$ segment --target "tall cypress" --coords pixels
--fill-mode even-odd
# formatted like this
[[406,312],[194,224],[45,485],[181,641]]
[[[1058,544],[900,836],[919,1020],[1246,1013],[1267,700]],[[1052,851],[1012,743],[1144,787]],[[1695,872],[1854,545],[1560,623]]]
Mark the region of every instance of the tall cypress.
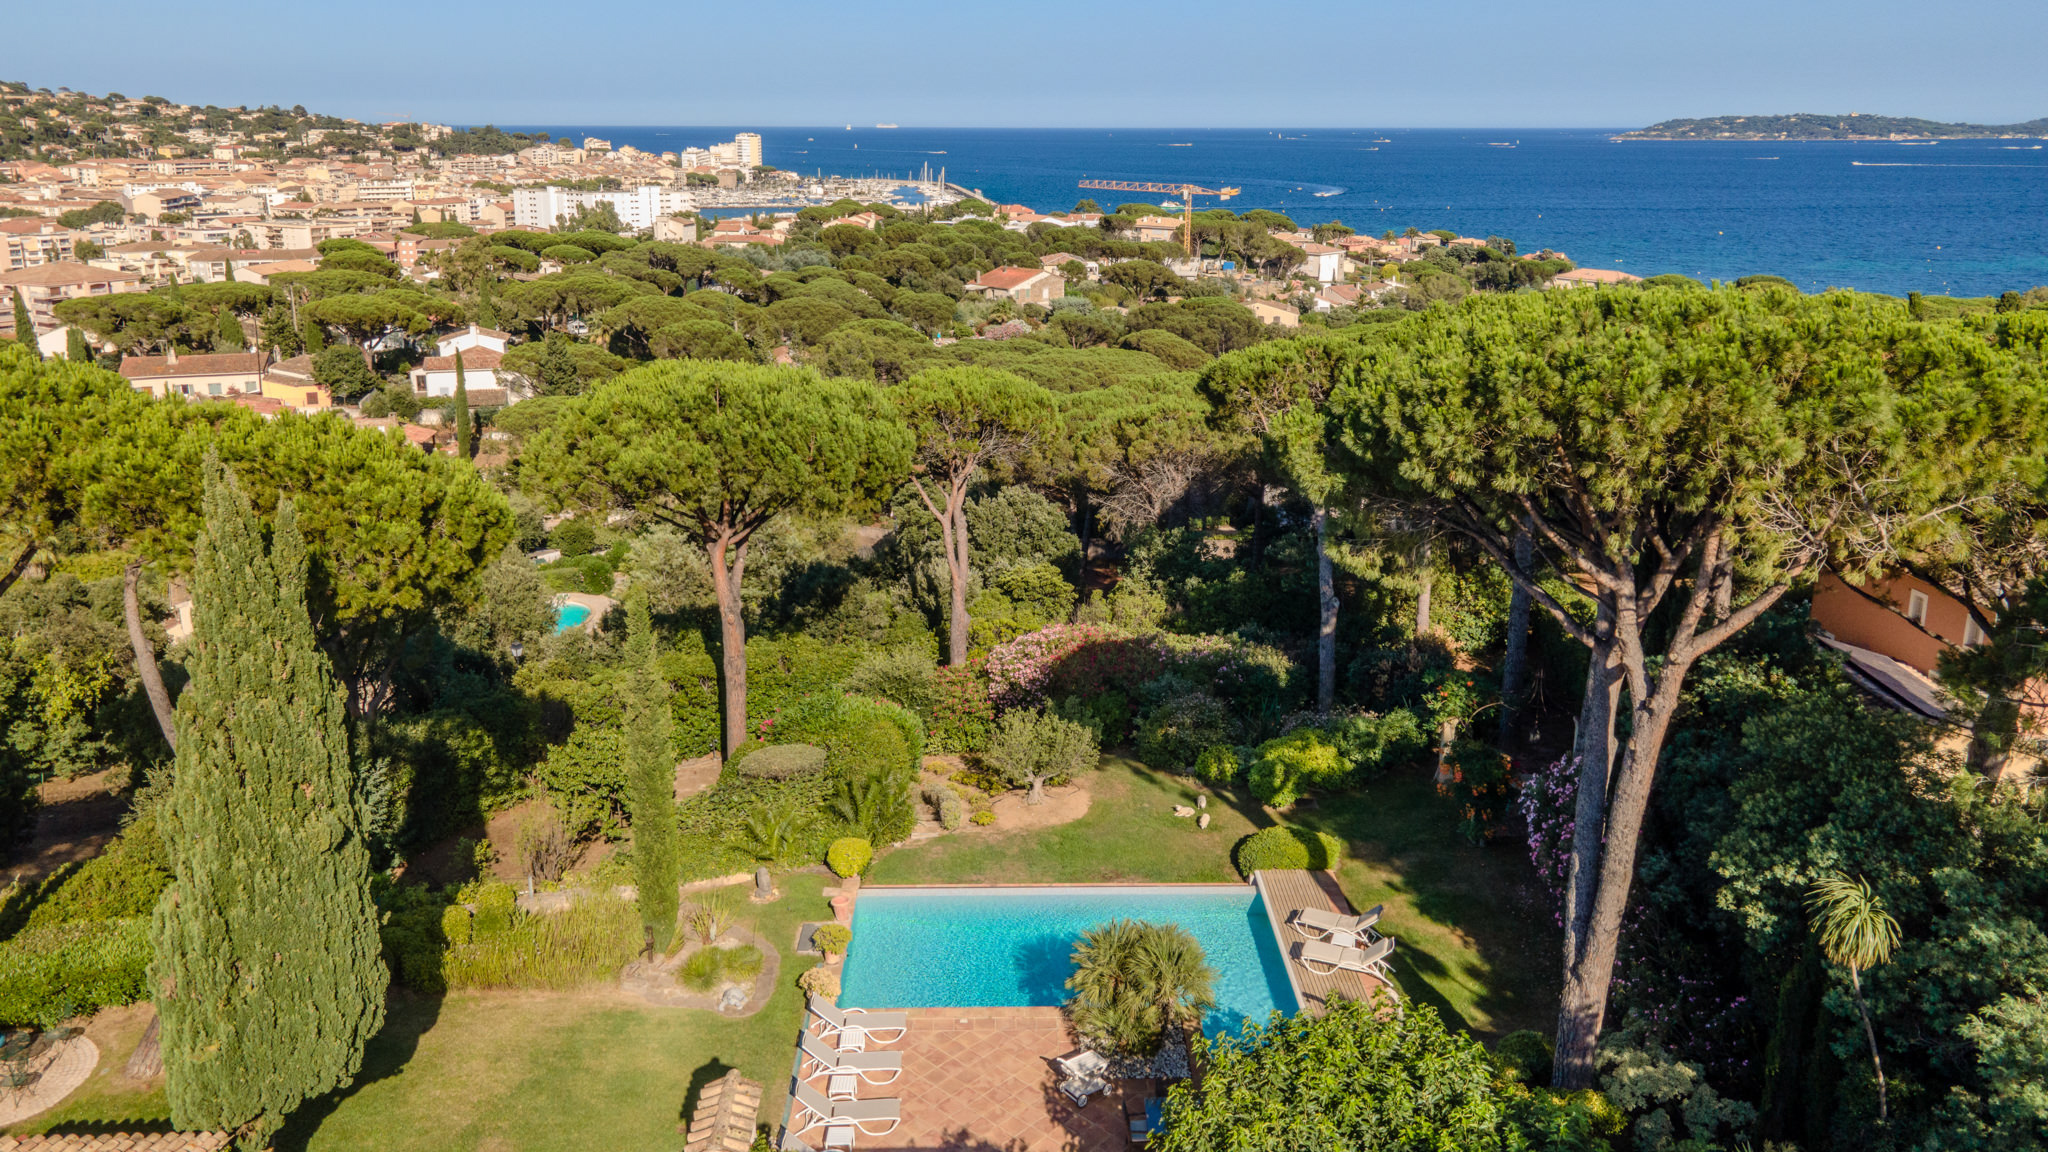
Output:
[[73,325],[67,330],[67,359],[75,363],[90,363],[93,359],[91,348],[82,330]]
[[461,348],[455,352],[455,367],[456,379],[451,417],[456,429],[458,453],[464,459],[471,459],[472,436],[471,421]]
[[674,756],[668,686],[660,671],[650,611],[644,593],[629,596],[625,708],[627,797],[632,834],[631,855],[638,893],[637,902],[649,944],[657,953],[665,953],[673,939],[678,915],[679,839],[674,793]]
[[17,286],[13,295],[13,321],[16,340],[38,360],[42,358],[33,321],[21,291]]
[[219,350],[225,352],[243,351],[246,347],[246,338],[239,321],[232,309],[223,306],[220,312],[216,335],[216,344]]
[[271,546],[231,471],[209,451],[192,590],[196,608],[187,686],[179,701],[176,776],[161,819],[174,880],[155,909],[151,982],[159,1013],[168,1102],[179,1127],[233,1131],[244,1148],[262,1148],[301,1102],[345,1084],[358,1072],[365,1043],[381,1026],[387,982],[369,884],[365,795],[352,765],[341,691],[316,640],[306,604],[307,554],[291,502],[278,505]]

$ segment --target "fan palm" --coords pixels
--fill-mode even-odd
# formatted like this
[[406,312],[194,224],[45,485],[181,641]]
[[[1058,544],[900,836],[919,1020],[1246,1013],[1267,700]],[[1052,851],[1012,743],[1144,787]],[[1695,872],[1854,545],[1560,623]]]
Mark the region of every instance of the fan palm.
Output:
[[1139,950],[1138,993],[1153,1007],[1161,1025],[1185,1031],[1199,1024],[1202,1014],[1216,1003],[1213,990],[1216,973],[1206,962],[1204,950],[1189,932],[1176,925],[1149,925]]
[[1117,919],[1084,933],[1073,952],[1075,970],[1066,985],[1074,993],[1068,1004],[1076,1029],[1095,1045],[1117,1052],[1149,1053],[1157,1050],[1166,1030],[1191,1028],[1214,1002],[1214,975],[1195,937],[1176,925]]
[[1824,877],[1814,884],[1808,901],[1813,911],[1812,925],[1823,953],[1829,961],[1847,969],[1873,1062],[1876,1077],[1881,1122],[1888,1121],[1886,1084],[1874,1031],[1860,984],[1860,972],[1888,961],[1902,939],[1900,927],[1865,881],[1836,874]]

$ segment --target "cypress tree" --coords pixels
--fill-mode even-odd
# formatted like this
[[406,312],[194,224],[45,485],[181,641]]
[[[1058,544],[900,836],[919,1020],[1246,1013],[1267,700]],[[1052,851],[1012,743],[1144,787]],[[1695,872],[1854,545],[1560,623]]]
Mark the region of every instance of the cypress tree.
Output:
[[34,325],[21,291],[17,286],[13,295],[13,321],[16,340],[38,360],[42,359],[40,349],[37,343]]
[[665,954],[674,937],[678,915],[679,837],[674,796],[674,757],[669,688],[659,669],[657,648],[646,596],[640,592],[629,597],[625,712],[627,796],[632,835],[631,856],[638,893],[638,907],[651,949]]
[[309,319],[304,322],[303,327],[302,341],[305,354],[313,355],[326,348],[326,342],[323,331],[320,326]]
[[468,402],[462,354],[462,349],[457,349],[455,356],[456,380],[451,418],[455,424],[458,452],[463,459],[471,459],[471,416]]
[[223,276],[224,282],[235,283],[235,270],[231,258],[224,258],[223,262],[224,268]]
[[243,1148],[261,1148],[301,1102],[347,1083],[360,1068],[364,1044],[381,1025],[387,982],[369,884],[365,798],[351,761],[342,694],[314,634],[306,603],[307,555],[292,503],[280,500],[270,548],[233,474],[209,451],[194,572],[195,628],[187,663],[192,677],[179,701],[176,776],[161,821],[174,879],[155,909],[151,982],[159,1012],[168,1101],[179,1128],[233,1130]]
[[216,338],[217,347],[223,352],[242,351],[246,346],[245,336],[240,324],[232,309],[223,307],[219,315]]
[[487,270],[478,285],[477,321],[483,326],[494,329],[499,327],[499,318],[491,294],[496,277]]
[[67,358],[74,363],[90,363],[93,358],[91,349],[82,330],[74,326],[68,329],[67,340]]

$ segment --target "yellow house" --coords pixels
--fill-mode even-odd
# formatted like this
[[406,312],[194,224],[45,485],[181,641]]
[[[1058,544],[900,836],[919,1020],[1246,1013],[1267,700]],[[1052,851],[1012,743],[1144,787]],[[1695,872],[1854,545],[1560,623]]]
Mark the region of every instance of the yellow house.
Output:
[[189,398],[227,397],[237,395],[262,393],[263,357],[261,353],[177,354],[174,350],[164,357],[124,356],[118,372],[134,387],[157,397],[178,396]]

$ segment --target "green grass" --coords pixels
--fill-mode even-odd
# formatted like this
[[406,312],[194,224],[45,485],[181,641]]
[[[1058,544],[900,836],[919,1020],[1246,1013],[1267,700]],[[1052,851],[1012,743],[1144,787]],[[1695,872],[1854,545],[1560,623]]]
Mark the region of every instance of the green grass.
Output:
[[[678,1129],[701,1086],[733,1067],[764,1085],[763,1123],[780,1121],[803,1003],[793,977],[810,962],[789,952],[799,922],[831,917],[819,876],[784,876],[782,899],[768,906],[746,905],[741,919],[784,953],[776,990],[765,1010],[737,1021],[707,1011],[651,1006],[608,987],[568,993],[519,992],[453,993],[441,998],[394,993],[383,1029],[367,1050],[363,1072],[351,1088],[303,1108],[277,1142],[280,1150],[380,1149],[386,1152],[473,1150],[479,1152],[674,1149],[682,1144]],[[109,1091],[77,1098],[60,1110],[11,1129],[16,1133],[169,1126],[161,1089],[149,1094]]]
[[[763,1122],[779,1122],[802,1005],[793,977],[808,963],[787,952],[800,921],[830,918],[820,875],[783,876],[783,899],[743,914],[784,956],[776,991],[765,1011],[744,1020],[644,1004],[609,988],[563,993],[458,993],[436,998],[397,993],[356,1085],[301,1111],[278,1144],[284,1150],[539,1152],[590,1148],[668,1150],[680,1147],[679,1126],[700,1087],[733,1066],[765,1085]],[[1387,905],[1381,928],[1400,939],[1393,973],[1404,995],[1487,1039],[1520,1027],[1549,1028],[1556,994],[1559,936],[1519,844],[1470,847],[1455,833],[1456,815],[1419,768],[1289,817],[1345,838],[1350,855],[1337,877],[1354,906]],[[1193,804],[1197,791],[1185,781],[1114,756],[1084,781],[1093,795],[1088,815],[1064,825],[1016,832],[973,829],[879,856],[870,882],[1212,882],[1237,880],[1229,852],[1240,838],[1274,818],[1240,794],[1212,794],[1210,830],[1170,814],[1174,804]],[[135,1093],[114,1072],[96,1076],[63,1108],[14,1128],[13,1133],[162,1129],[169,1123],[163,1092]],[[115,1030],[103,1048],[102,1069],[118,1069],[132,1049],[140,1023]]]
[[[1405,997],[1437,1007],[1447,1021],[1489,1039],[1521,1027],[1549,1028],[1557,994],[1561,940],[1525,855],[1517,843],[1475,848],[1458,837],[1452,804],[1436,794],[1425,769],[1411,769],[1350,795],[1333,797],[1288,819],[1345,838],[1349,855],[1337,878],[1354,907],[1387,906],[1380,927],[1400,940],[1393,972]],[[874,883],[1063,882],[1213,882],[1239,879],[1229,855],[1237,840],[1275,819],[1242,793],[1211,794],[1209,830],[1172,815],[1173,804],[1193,805],[1197,791],[1189,782],[1113,756],[1087,781],[1094,798],[1086,817],[1053,828],[1012,832],[974,830],[882,854],[868,877]]]

